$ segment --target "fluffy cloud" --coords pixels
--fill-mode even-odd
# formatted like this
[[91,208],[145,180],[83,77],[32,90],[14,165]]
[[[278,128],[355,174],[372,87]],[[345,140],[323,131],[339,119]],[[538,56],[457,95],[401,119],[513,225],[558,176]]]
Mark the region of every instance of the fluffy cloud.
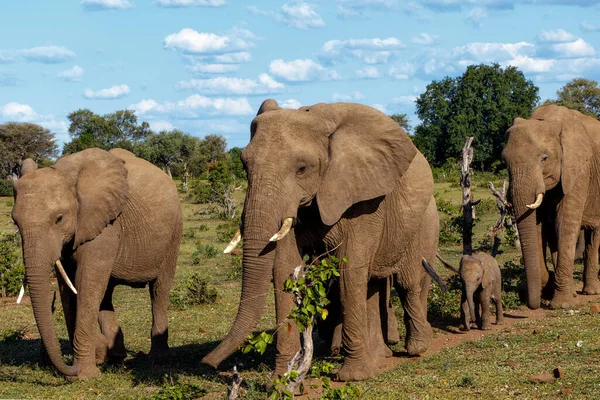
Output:
[[318,57],[326,62],[335,62],[344,60],[348,58],[357,58],[369,64],[387,63],[391,57],[398,53],[397,51],[406,47],[399,39],[392,37],[381,39],[383,38],[362,39],[336,40],[327,41],[323,46],[322,52]]
[[280,107],[282,108],[297,109],[301,107],[302,107],[302,105],[298,100],[294,99],[288,99],[281,102],[279,102]]
[[396,66],[391,66],[388,71],[388,76],[393,79],[398,80],[406,80],[410,78],[415,72],[417,68],[414,64],[408,63],[404,63]]
[[331,80],[338,79],[339,77],[336,71],[325,68],[320,64],[308,59],[299,59],[287,62],[281,59],[272,60],[269,66],[269,71],[273,74],[287,81],[296,82],[322,80]]
[[416,44],[423,45],[434,45],[437,40],[438,36],[436,35],[430,35],[426,33],[422,33],[412,38],[412,42]]
[[552,48],[557,55],[562,58],[572,58],[593,56],[596,53],[593,47],[582,39],[580,38],[572,42],[552,44]]
[[219,63],[238,63],[247,62],[251,61],[251,54],[247,52],[236,52],[232,53],[224,54],[214,56],[214,62]]
[[267,16],[274,18],[279,22],[283,23],[289,26],[301,29],[316,28],[325,26],[324,22],[320,16],[309,3],[296,1],[284,4],[279,12],[269,11],[263,11],[254,6],[247,7],[251,12],[255,14]]
[[338,93],[333,93],[332,96],[332,100],[336,102],[356,102],[361,100],[364,98],[363,94],[357,91],[355,91],[351,93],[346,95]]
[[355,71],[355,76],[359,79],[376,79],[380,77],[380,75],[379,71],[376,67],[370,66],[365,67],[365,68]]
[[198,94],[194,94],[181,101],[159,103],[152,99],[146,99],[130,106],[129,109],[134,110],[138,116],[147,114],[154,115],[162,115],[166,114],[188,118],[196,118],[200,115],[204,114],[213,115],[252,115],[254,111],[245,97],[236,99],[228,98],[209,98]]
[[385,114],[388,114],[388,112],[385,106],[386,105],[380,104],[373,104],[370,106],[376,109]]
[[22,49],[13,51],[7,50],[0,50],[0,63],[7,63],[19,61],[37,62],[50,64],[57,63],[61,63],[69,61],[75,57],[75,53],[67,48],[59,46],[42,46],[26,49]]
[[220,77],[208,79],[194,79],[187,81],[180,81],[177,85],[179,89],[190,90],[194,90],[200,93],[214,95],[218,94],[235,95],[258,95],[281,92],[285,87],[282,83],[278,82],[266,73],[259,75],[258,80],[233,77]]
[[481,28],[482,26],[482,20],[488,16],[488,15],[485,9],[478,7],[470,11],[465,20],[467,23],[477,28]]
[[188,68],[189,71],[195,74],[200,74],[198,75],[207,74],[223,74],[237,71],[239,67],[234,64],[228,64],[212,63],[214,64],[206,63],[196,63]]
[[185,7],[220,7],[226,5],[226,0],[157,0],[156,4],[162,7],[174,8]]
[[188,54],[228,53],[250,48],[253,45],[246,39],[254,37],[251,32],[244,30],[234,30],[231,34],[222,36],[212,33],[208,33],[198,32],[193,29],[185,28],[179,32],[167,36],[164,41],[164,47],[167,49],[173,49]]
[[486,43],[477,42],[473,43],[470,43],[464,46],[459,46],[454,49],[454,53],[457,58],[461,58],[467,62],[479,63],[484,62],[494,62],[500,60],[504,60],[521,55],[533,54],[535,51],[535,47],[533,44],[525,42],[511,43]]
[[84,72],[83,68],[82,68],[77,65],[76,64],[73,68],[62,71],[57,74],[57,77],[66,81],[71,82],[75,82],[80,81],[82,77]]
[[175,129],[174,125],[170,122],[165,120],[151,120],[147,122],[150,124],[150,128],[155,132],[168,131]]
[[116,85],[109,88],[96,91],[90,89],[86,89],[84,93],[83,97],[87,99],[102,99],[106,100],[117,99],[121,98],[129,94],[131,89],[126,85]]
[[26,122],[39,124],[45,128],[60,134],[65,134],[67,130],[68,126],[66,122],[57,120],[53,115],[39,115],[30,105],[13,102],[9,102],[0,108],[0,117],[5,121]]
[[413,95],[403,95],[405,96],[400,96],[392,99],[391,102],[395,104],[406,105],[414,105],[415,102],[417,98],[417,96]]
[[97,11],[117,9],[126,9],[131,8],[135,5],[129,1],[125,0],[85,0],[81,1],[82,8],[86,11]]
[[572,34],[562,29],[557,29],[549,31],[544,30],[538,37],[538,39],[543,42],[567,42],[575,40],[575,36]]

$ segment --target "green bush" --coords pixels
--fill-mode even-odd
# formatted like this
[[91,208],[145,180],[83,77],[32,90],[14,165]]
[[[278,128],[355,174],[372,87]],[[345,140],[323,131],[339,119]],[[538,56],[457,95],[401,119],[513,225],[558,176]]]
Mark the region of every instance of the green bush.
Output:
[[211,244],[203,245],[199,242],[196,245],[196,250],[192,254],[192,259],[193,265],[199,265],[201,258],[213,258],[220,252],[217,248]]
[[454,318],[460,318],[460,307],[462,292],[460,288],[451,288],[449,287],[447,292],[443,292],[439,286],[433,285],[428,295],[428,300],[427,304],[428,314],[429,318],[439,318],[443,319]]
[[460,212],[461,207],[456,205],[453,203],[445,199],[440,197],[436,192],[435,196],[434,196],[438,212],[443,213],[450,215],[458,215]]
[[10,180],[6,179],[2,179],[1,181],[0,179],[0,196],[11,197],[13,196],[13,182]]
[[511,260],[506,262],[501,270],[502,278],[502,287],[503,291],[502,296],[502,300],[503,306],[507,309],[519,309],[524,304],[519,297],[519,287],[526,283],[526,277],[524,268],[519,264]]
[[463,223],[463,218],[461,215],[457,215],[450,218],[440,220],[439,242],[443,244],[453,244],[460,243],[462,239]]
[[216,301],[218,295],[216,289],[210,286],[207,278],[200,277],[200,273],[196,272],[190,276],[182,283],[173,289],[170,294],[170,301],[171,305],[179,309],[184,309],[190,306],[213,303]]
[[195,236],[195,230],[192,228],[188,228],[184,230],[182,236],[185,239],[193,239]]
[[210,230],[208,229],[210,229],[208,225],[204,224],[200,224],[196,229],[200,232],[205,232]]
[[483,215],[486,214],[495,213],[499,212],[495,200],[490,198],[484,198],[486,199],[481,199],[477,205],[475,207],[477,212]]
[[210,185],[207,181],[198,179],[193,179],[189,185],[189,190],[190,196],[192,203],[197,204],[206,204],[211,202],[213,197]]
[[242,275],[243,271],[242,266],[242,256],[236,256],[232,255],[231,258],[231,269],[229,273],[228,278],[230,280],[241,280]]
[[217,241],[224,243],[228,243],[231,241],[238,229],[238,226],[234,224],[219,224],[216,229],[217,237]]
[[156,394],[144,398],[148,400],[183,400],[201,398],[207,394],[206,390],[195,385],[189,385],[175,382],[172,377],[166,377],[165,375],[164,382]]
[[0,295],[5,296],[15,296],[19,293],[25,273],[25,270],[22,263],[20,255],[21,253],[20,236],[17,234],[8,234],[0,239]]

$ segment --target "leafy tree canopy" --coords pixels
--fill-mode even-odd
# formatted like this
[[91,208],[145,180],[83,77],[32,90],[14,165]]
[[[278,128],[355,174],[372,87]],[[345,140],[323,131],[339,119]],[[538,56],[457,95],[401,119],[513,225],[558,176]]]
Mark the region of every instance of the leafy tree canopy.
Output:
[[504,143],[505,132],[515,117],[528,118],[539,100],[538,89],[531,81],[526,79],[521,71],[512,66],[502,69],[498,64],[488,65],[470,65],[462,76],[455,78],[447,77],[439,81],[434,81],[426,87],[426,91],[417,98],[417,114],[422,123],[415,128],[414,142],[433,165],[442,165],[449,156],[459,159],[466,136],[475,136],[475,165],[482,169],[491,166],[499,160]]
[[57,147],[55,136],[50,131],[38,125],[29,123],[23,123],[9,122],[0,125],[0,159],[2,162],[0,169],[3,177],[9,175],[20,176],[21,161],[26,158],[32,158],[41,166],[46,166],[52,163],[51,159],[58,156]]
[[70,121],[69,131],[72,141],[64,145],[63,150],[63,155],[74,153],[88,148],[97,147],[105,150],[109,150],[113,148],[123,148],[132,151],[135,145],[146,137],[151,132],[149,124],[145,122],[138,124],[137,117],[132,110],[120,110],[113,113],[102,115],[98,115],[88,109],[81,109],[70,113],[67,117]]
[[173,169],[176,169],[175,174],[179,175],[187,169],[192,159],[197,156],[199,148],[200,140],[199,139],[179,130],[174,130],[170,131],[163,131],[157,134],[152,132],[147,135],[144,141],[140,142],[135,146],[134,151],[136,155],[147,160],[160,167],[165,169],[168,174],[172,175]]
[[567,84],[557,91],[558,100],[549,100],[544,104],[553,103],[577,110],[596,119],[600,119],[600,88],[597,81],[581,78],[577,78],[567,83]]
[[410,131],[411,127],[409,123],[408,117],[407,114],[403,113],[397,113],[389,116],[392,119],[408,133]]

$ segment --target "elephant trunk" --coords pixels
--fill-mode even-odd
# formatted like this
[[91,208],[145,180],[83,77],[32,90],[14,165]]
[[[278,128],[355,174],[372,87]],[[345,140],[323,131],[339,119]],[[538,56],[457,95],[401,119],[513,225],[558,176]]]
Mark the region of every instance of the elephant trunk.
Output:
[[474,302],[473,296],[476,289],[474,286],[467,286],[465,289],[466,293],[467,301],[469,307],[470,317],[471,322],[475,323],[477,322],[476,318]]
[[542,178],[531,178],[538,174],[517,174],[513,173],[511,181],[511,195],[521,243],[521,249],[526,273],[527,285],[527,304],[529,308],[534,309],[540,308],[542,279],[541,273],[542,263],[542,252],[541,248],[542,244],[541,231],[537,216],[537,210],[526,207],[534,202],[540,193],[544,194],[545,190]]
[[[281,220],[273,209],[264,208],[264,204],[271,204],[273,200],[272,194],[266,193],[257,194],[251,187],[273,187],[265,184],[253,186],[251,183],[246,199],[243,220],[243,258],[242,291],[240,302],[236,318],[226,337],[214,350],[203,358],[201,362],[216,368],[223,360],[229,356],[245,341],[247,337],[256,326],[263,312],[270,286],[274,263],[275,250],[275,243],[270,242],[269,238],[280,229]],[[261,192],[268,192],[264,188]]]
[[58,257],[55,258],[40,256],[39,251],[35,251],[32,247],[31,241],[24,235],[23,239],[24,253],[24,262],[26,269],[26,276],[29,287],[32,307],[37,326],[44,346],[53,365],[63,374],[67,376],[74,376],[78,375],[78,368],[75,366],[69,366],[63,361],[59,343],[57,337],[51,308],[52,302],[50,283],[49,279],[52,266]]

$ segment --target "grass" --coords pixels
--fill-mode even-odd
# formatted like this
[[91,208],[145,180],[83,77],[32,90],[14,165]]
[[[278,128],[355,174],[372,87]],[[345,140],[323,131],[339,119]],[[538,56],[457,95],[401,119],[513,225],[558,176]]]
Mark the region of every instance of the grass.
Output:
[[[52,369],[38,366],[40,342],[30,304],[16,305],[13,298],[0,300],[0,398],[57,399],[85,399],[100,398],[123,399],[139,398],[170,399],[196,397],[223,398],[229,383],[228,374],[218,373],[200,364],[200,359],[218,344],[229,328],[236,315],[241,289],[238,257],[223,254],[223,232],[235,228],[235,224],[223,227],[224,221],[212,218],[207,206],[190,204],[183,200],[184,234],[174,286],[182,285],[190,275],[196,275],[218,291],[215,303],[190,306],[182,310],[172,306],[169,313],[171,357],[153,364],[145,355],[150,349],[149,335],[151,324],[150,302],[147,289],[134,289],[121,286],[116,289],[114,301],[117,317],[123,329],[128,356],[123,364],[101,366],[102,374],[99,378],[81,382],[68,382]],[[562,396],[560,389],[572,389],[572,398],[595,398],[600,391],[600,377],[597,366],[600,346],[600,319],[583,310],[572,315],[557,311],[546,321],[541,334],[532,336],[533,326],[523,321],[517,334],[500,333],[409,362],[402,363],[392,370],[360,384],[367,399],[426,398],[553,398]],[[247,400],[265,398],[264,385],[273,365],[274,349],[270,348],[264,356],[237,352],[222,365],[222,370],[230,371],[235,363],[241,371]],[[537,385],[529,383],[526,375],[549,371],[560,365],[565,369],[566,377],[551,384]],[[498,217],[496,212],[481,212],[474,230],[474,245],[483,238]],[[0,231],[14,232],[10,213],[13,199],[0,197]],[[56,301],[55,324],[65,355],[70,353],[60,301]],[[446,183],[436,184],[436,193],[456,205],[460,204],[460,188]],[[274,307],[272,293],[256,331],[272,329],[274,325]],[[457,266],[461,251],[461,244],[444,244],[440,246],[441,255]],[[519,261],[519,256],[513,248],[504,245],[498,259],[501,266],[507,261]],[[474,185],[475,198],[491,198],[489,192],[480,185]],[[197,250],[213,246],[219,250],[213,257]],[[453,273],[437,265],[437,270],[443,278],[449,278]],[[569,332],[568,340],[556,341],[558,333]],[[583,347],[575,346],[578,340],[583,341]],[[236,193],[242,203],[244,193]],[[517,363],[507,367],[508,359]]]

